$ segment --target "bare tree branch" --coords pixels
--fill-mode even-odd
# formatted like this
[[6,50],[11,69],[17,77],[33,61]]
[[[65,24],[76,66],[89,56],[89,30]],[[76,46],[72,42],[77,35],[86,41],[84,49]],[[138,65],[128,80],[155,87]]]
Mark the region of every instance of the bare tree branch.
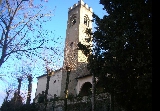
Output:
[[[35,50],[38,49],[46,48],[46,46],[43,46],[45,42],[49,42],[46,40],[44,40],[45,36],[49,35],[47,31],[45,35],[44,33],[46,32],[42,32],[43,27],[42,26],[43,21],[45,20],[44,17],[48,18],[48,12],[50,13],[50,11],[46,11],[44,14],[44,12],[43,5],[35,6],[34,7],[33,0],[28,2],[27,1],[28,5],[28,13],[25,9],[27,6],[26,4],[23,4],[23,0],[14,0],[12,1],[8,0],[4,0],[0,12],[1,12],[0,19],[0,31],[3,31],[1,32],[0,47],[0,54],[1,52],[0,59],[0,66],[13,54],[17,54],[27,52],[27,53],[33,51],[37,53]],[[28,35],[30,32],[33,33],[33,30],[36,34],[40,34],[36,37],[34,34],[33,37],[29,37]],[[33,40],[30,38],[34,38],[37,43],[32,44]],[[39,29],[39,30],[36,29],[40,28]],[[3,14],[2,12],[3,10]],[[32,14],[31,12],[32,10]]]

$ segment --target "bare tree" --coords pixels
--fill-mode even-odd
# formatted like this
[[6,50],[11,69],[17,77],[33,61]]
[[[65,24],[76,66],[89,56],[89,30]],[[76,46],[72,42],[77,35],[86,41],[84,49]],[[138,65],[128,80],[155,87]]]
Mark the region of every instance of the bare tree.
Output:
[[28,79],[28,83],[29,81],[28,86],[28,92],[27,97],[26,104],[30,104],[31,98],[32,86],[32,78],[33,80],[32,75],[28,75],[27,77]]
[[[31,57],[33,55],[40,56],[36,53],[38,53],[37,49],[44,48],[48,40],[46,39],[49,33],[45,30],[43,28],[43,23],[49,21],[52,14],[52,11],[46,11],[45,7],[42,4],[43,4],[43,0],[41,0],[41,4],[36,5],[34,5],[34,0],[2,0],[2,2],[0,6],[0,68],[5,61],[12,56],[16,56],[14,58],[20,59],[23,56]],[[49,48],[52,49],[53,51],[53,48]]]
[[20,78],[17,78],[18,82],[18,95],[20,95],[20,91],[22,80],[23,80],[21,76]]

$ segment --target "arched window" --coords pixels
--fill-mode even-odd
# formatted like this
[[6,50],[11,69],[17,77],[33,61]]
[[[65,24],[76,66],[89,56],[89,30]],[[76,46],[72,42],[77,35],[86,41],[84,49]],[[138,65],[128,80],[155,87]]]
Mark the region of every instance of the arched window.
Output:
[[86,14],[84,17],[84,24],[89,27],[89,21],[90,21],[88,16]]
[[73,15],[70,20],[70,27],[74,25],[75,23],[76,25],[76,19],[77,19],[76,15]]
[[82,96],[86,96],[91,94],[91,92],[92,84],[89,82],[85,82],[81,88],[80,95]]

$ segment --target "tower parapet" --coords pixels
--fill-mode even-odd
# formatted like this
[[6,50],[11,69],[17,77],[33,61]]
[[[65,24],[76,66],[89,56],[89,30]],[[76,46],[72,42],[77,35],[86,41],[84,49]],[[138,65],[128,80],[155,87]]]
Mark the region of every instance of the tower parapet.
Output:
[[79,5],[82,5],[83,6],[90,11],[93,12],[93,9],[87,5],[87,4],[82,1],[84,0],[79,0],[81,1],[77,1],[79,2],[73,5],[73,6],[69,8],[69,12],[70,11]]

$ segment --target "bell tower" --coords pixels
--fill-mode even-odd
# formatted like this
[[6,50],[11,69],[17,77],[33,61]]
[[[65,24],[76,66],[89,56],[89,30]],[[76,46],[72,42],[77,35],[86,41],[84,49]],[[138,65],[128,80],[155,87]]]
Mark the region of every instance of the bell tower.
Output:
[[68,66],[74,69],[78,66],[78,63],[85,63],[87,60],[86,56],[81,52],[83,51],[77,50],[77,44],[80,42],[84,44],[87,44],[86,40],[88,37],[86,33],[85,34],[86,28],[92,28],[92,24],[91,19],[92,21],[92,15],[93,13],[92,8],[88,7],[88,5],[81,0],[77,2],[79,3],[78,4],[74,4],[72,8],[71,6],[68,11],[68,19],[67,23],[66,38],[65,43],[64,60],[64,67]]
[[[68,93],[68,94],[73,93],[71,94],[75,95],[78,93],[76,88],[77,86],[77,82],[76,78],[80,76],[81,75],[85,75],[88,73],[85,66],[87,62],[87,58],[82,52],[82,51],[77,49],[77,45],[80,41],[83,44],[88,44],[88,42],[86,40],[89,36],[85,33],[87,28],[91,29],[92,27],[92,17],[93,11],[91,7],[90,7],[85,3],[81,0],[68,9],[68,17],[66,33],[65,46],[64,52],[64,56],[63,69],[66,69],[66,67],[70,67],[71,68],[71,72],[69,76]],[[61,96],[64,97],[64,90],[65,88],[67,75],[66,70],[63,70],[62,75],[61,92]]]

